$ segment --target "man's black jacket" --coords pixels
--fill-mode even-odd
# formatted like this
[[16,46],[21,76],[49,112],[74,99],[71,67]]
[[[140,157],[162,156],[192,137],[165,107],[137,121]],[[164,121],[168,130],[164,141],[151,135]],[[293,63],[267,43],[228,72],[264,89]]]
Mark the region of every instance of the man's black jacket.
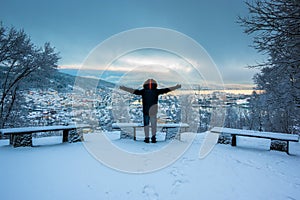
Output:
[[144,84],[144,88],[140,90],[136,89],[129,88],[124,86],[121,86],[120,89],[132,93],[136,95],[140,95],[142,96],[143,110],[143,114],[146,115],[156,115],[158,110],[158,105],[157,107],[158,101],[158,96],[162,94],[164,94],[179,88],[182,86],[178,85],[177,85],[173,87],[167,88],[158,89],[149,84]]

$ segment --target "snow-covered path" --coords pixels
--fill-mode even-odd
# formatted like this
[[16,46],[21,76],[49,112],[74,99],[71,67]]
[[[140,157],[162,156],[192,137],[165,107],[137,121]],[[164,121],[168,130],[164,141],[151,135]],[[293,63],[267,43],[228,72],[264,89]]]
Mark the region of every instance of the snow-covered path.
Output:
[[[68,144],[60,144],[60,137],[44,138],[37,139],[36,143],[55,143],[50,145],[43,145],[31,148],[13,148],[6,145],[8,141],[0,141],[0,170],[0,199],[73,199],[150,199],[226,199],[300,199],[300,143],[291,143],[291,155],[281,152],[268,150],[269,140],[250,138],[238,138],[239,147],[232,147],[228,145],[216,145],[211,153],[202,160],[198,158],[199,148],[204,138],[204,134],[198,134],[188,151],[174,163],[167,167],[152,173],[140,174],[133,174],[120,172],[103,165],[91,156],[82,143]],[[123,139],[114,142],[121,147],[137,151],[150,151],[161,147],[165,143],[149,144]]]

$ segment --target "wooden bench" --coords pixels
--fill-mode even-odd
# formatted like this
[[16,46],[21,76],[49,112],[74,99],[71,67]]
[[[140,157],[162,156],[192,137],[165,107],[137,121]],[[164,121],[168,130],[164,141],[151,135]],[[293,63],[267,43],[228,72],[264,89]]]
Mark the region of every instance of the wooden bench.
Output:
[[254,137],[259,138],[264,138],[274,140],[286,141],[287,143],[287,147],[286,151],[288,155],[289,153],[289,142],[299,142],[299,135],[293,134],[280,133],[270,132],[262,132],[250,130],[233,129],[231,128],[214,127],[214,128],[210,130],[213,133],[217,133],[230,134],[232,138],[231,143],[232,146],[236,146],[236,136]]
[[90,128],[90,126],[86,125],[78,125],[80,126],[74,125],[57,125],[55,126],[46,126],[28,127],[14,128],[10,128],[0,129],[0,134],[6,136],[4,135],[9,135],[10,145],[15,146],[13,147],[26,146],[32,146],[32,134],[35,133],[40,132],[59,131],[63,131],[63,135],[62,142],[72,142],[74,141],[70,141],[69,136],[72,131],[74,136],[79,136],[77,132],[77,129]]
[[[113,129],[131,128],[133,128],[133,139],[136,140],[136,129],[144,127],[143,124],[137,123],[113,123],[112,126]],[[162,128],[164,132],[171,128],[180,128],[178,129],[184,128],[186,130],[189,126],[188,124],[184,123],[165,123],[167,124],[158,123],[157,126],[157,128]],[[180,139],[180,133],[179,135],[179,141]]]

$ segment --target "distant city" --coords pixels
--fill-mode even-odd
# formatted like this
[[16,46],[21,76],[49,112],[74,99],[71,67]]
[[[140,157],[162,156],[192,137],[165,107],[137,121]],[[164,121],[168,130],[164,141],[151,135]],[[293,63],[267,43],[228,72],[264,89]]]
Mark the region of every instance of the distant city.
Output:
[[[29,120],[27,126],[66,124],[88,124],[93,125],[95,129],[99,129],[110,132],[112,123],[117,122],[131,122],[142,123],[142,106],[140,97],[122,91],[117,88],[107,87],[99,87],[95,90],[86,90],[82,93],[78,93],[71,90],[68,92],[60,92],[50,88],[47,90],[33,89],[29,90],[24,95],[25,99],[25,103],[22,107],[28,111],[28,115],[23,117]],[[226,90],[222,91],[214,90],[199,90],[191,91],[180,90],[159,97],[159,106],[158,121],[161,123],[180,122],[184,121],[183,113],[182,109],[188,109],[188,115],[198,116],[197,119],[192,119],[197,123],[198,131],[206,131],[209,127],[210,113],[214,106],[219,105],[230,108],[234,108],[238,112],[246,113],[249,108],[249,101],[252,90]],[[190,98],[183,98],[188,95]]]

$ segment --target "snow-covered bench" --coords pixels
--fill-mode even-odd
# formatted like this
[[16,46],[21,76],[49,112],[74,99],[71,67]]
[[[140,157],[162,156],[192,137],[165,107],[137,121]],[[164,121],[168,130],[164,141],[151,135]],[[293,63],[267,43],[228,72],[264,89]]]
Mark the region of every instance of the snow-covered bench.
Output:
[[287,147],[286,151],[288,155],[289,153],[289,142],[299,142],[299,135],[293,134],[280,133],[270,132],[263,132],[250,130],[246,130],[227,128],[219,127],[215,127],[209,131],[215,133],[219,133],[230,134],[232,138],[231,143],[232,146],[236,146],[236,136],[244,136],[249,137],[264,138],[273,140],[277,140],[286,141],[287,143]]
[[59,131],[63,131],[63,135],[62,142],[74,142],[81,141],[82,137],[80,133],[77,132],[77,129],[90,128],[90,126],[86,125],[79,125],[81,126],[73,125],[58,125],[54,126],[44,126],[30,127],[12,128],[0,129],[0,134],[6,136],[4,135],[9,135],[10,137],[10,145],[15,146],[13,147],[26,146],[32,146],[32,134],[35,133],[40,132]]
[[[137,123],[113,123],[112,126],[113,129],[131,128],[133,128],[133,139],[136,140],[136,129],[139,128],[144,127],[143,124]],[[190,126],[186,123],[168,123],[164,124],[162,123],[158,123],[157,126],[157,128],[161,128],[166,131],[171,128],[179,128],[179,131],[182,127],[186,132],[186,129]],[[179,135],[179,141],[180,139],[180,134]],[[180,131],[178,132],[181,133]]]

